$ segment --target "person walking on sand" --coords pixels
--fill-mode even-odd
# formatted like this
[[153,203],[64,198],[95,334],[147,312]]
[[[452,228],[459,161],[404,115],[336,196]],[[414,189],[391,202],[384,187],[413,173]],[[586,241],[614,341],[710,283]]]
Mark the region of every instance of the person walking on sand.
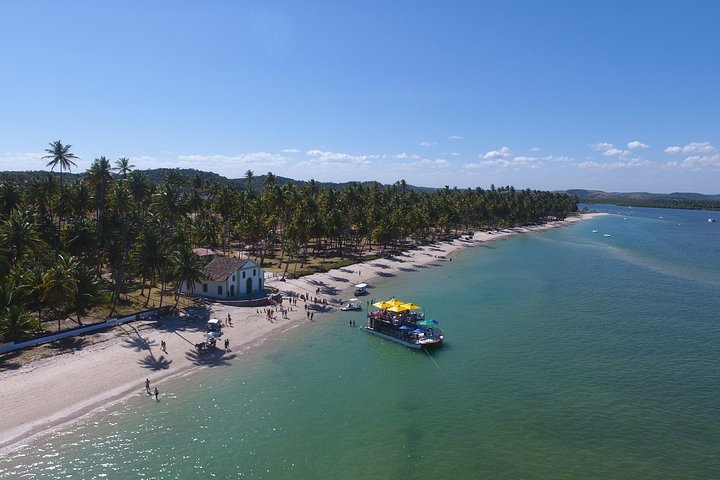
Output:
[[149,378],[146,378],[145,387],[146,385],[146,391],[149,396],[151,393],[150,387],[150,383]]
[[224,341],[224,343],[225,351],[228,352],[229,350],[229,340],[227,337]]
[[157,387],[155,387],[154,390],[154,396],[157,402],[158,400],[159,402],[159,392]]

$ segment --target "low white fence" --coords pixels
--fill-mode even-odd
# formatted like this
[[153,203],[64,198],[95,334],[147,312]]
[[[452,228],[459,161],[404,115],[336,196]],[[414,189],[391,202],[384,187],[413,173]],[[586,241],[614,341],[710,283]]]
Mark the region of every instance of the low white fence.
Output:
[[79,327],[54,334],[43,336],[20,342],[11,342],[0,345],[0,353],[5,353],[58,340],[69,337],[83,334],[112,327],[132,321],[144,319],[151,317],[159,310],[154,309],[123,317],[118,317],[101,322],[96,323]]

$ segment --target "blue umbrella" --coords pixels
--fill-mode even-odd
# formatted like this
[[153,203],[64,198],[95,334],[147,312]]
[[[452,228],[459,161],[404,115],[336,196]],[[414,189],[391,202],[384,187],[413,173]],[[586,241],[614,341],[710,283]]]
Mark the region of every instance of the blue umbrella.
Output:
[[401,330],[411,330],[412,328],[406,325],[404,325],[399,328]]

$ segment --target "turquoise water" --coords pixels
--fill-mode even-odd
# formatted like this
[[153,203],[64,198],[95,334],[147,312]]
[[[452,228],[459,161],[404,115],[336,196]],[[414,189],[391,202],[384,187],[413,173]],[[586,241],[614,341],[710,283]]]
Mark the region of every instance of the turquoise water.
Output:
[[239,358],[230,366],[210,369],[163,385],[166,396],[160,404],[139,397],[45,438],[0,461],[0,478],[262,478],[363,479],[368,478],[533,479],[720,478],[720,416],[718,410],[720,391],[720,223],[708,224],[709,212],[613,208],[614,214],[548,232],[511,238],[464,250],[437,267],[417,269],[406,261],[403,274],[374,282],[372,295],[378,298],[393,295],[424,306],[427,317],[438,319],[446,333],[446,346],[429,357],[346,326],[349,318],[363,319],[360,312],[321,316]]

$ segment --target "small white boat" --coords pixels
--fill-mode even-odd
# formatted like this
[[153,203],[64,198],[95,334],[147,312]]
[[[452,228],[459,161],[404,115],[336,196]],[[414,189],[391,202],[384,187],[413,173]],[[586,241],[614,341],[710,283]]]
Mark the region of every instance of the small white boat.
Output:
[[368,285],[365,283],[361,283],[356,285],[355,286],[354,294],[357,296],[366,295],[369,293],[367,290]]
[[605,237],[610,237],[611,235],[606,233],[602,235]]
[[717,221],[713,218],[708,218],[708,220],[706,220],[710,223],[714,223]]
[[356,298],[352,298],[347,301],[348,302],[343,303],[341,307],[339,308],[343,311],[352,311],[361,310],[362,308],[362,303]]
[[592,233],[596,233],[599,231],[597,229],[593,229],[592,232]]

